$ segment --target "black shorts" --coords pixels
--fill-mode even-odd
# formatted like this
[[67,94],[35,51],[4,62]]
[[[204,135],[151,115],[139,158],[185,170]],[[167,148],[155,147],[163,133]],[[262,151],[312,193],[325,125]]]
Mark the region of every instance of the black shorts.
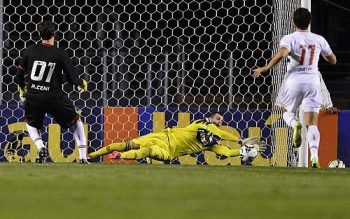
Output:
[[68,128],[72,126],[79,119],[79,115],[76,110],[72,102],[66,95],[61,95],[63,96],[52,98],[40,98],[40,99],[33,97],[27,99],[25,105],[25,117],[26,121],[29,125],[39,129],[41,129],[43,125],[43,121],[46,113],[50,114],[59,125],[63,128]]

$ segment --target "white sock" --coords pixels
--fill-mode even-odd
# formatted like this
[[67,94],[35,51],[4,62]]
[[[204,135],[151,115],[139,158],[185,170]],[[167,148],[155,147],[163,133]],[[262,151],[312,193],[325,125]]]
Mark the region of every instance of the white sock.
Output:
[[86,159],[87,153],[86,139],[84,129],[83,124],[81,120],[78,120],[75,126],[75,127],[73,135],[78,146],[79,150],[79,159]]
[[27,130],[31,139],[34,143],[38,150],[39,152],[41,148],[45,147],[45,146],[42,140],[38,130],[37,128],[33,127],[26,123]]
[[317,126],[315,125],[309,125],[307,129],[307,139],[310,151],[310,157],[311,159],[315,158],[318,159],[318,154],[320,139],[320,133]]
[[86,146],[82,147],[79,146],[79,159],[87,159],[87,150]]
[[283,118],[287,125],[293,128],[294,128],[298,121],[295,116],[295,113],[288,112],[284,112],[283,114]]

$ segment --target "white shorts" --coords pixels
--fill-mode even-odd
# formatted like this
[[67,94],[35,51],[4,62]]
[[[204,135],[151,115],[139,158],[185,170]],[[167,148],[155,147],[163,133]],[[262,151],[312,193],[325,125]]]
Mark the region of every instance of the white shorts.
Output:
[[316,112],[318,113],[321,107],[322,101],[322,96],[320,86],[315,84],[309,83],[299,83],[291,82],[287,80],[284,86],[282,105],[287,111],[295,113],[299,107],[305,112]]

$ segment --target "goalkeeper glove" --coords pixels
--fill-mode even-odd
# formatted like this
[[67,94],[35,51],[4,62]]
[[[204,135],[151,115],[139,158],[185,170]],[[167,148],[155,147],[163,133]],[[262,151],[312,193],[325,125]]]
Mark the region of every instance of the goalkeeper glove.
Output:
[[20,99],[22,102],[26,101],[26,98],[27,90],[25,86],[23,89],[19,86],[18,87],[20,93],[19,97],[20,95]]
[[78,86],[77,85],[77,89],[80,93],[88,91],[87,90],[87,81],[83,79],[82,78],[83,84]]
[[238,139],[238,143],[242,145],[240,146],[253,147],[258,151],[260,152],[264,152],[267,148],[267,144],[263,141],[259,140],[261,139],[257,137],[250,137],[252,138],[242,139]]
[[255,144],[261,140],[257,137],[249,137],[251,138],[242,139],[238,139],[237,143],[238,142],[241,146],[244,146],[248,144],[250,145]]
[[245,146],[247,147],[250,148],[248,147],[252,147],[254,148],[259,152],[265,152],[267,149],[267,144],[263,141],[259,141],[258,143],[250,145],[249,144]]

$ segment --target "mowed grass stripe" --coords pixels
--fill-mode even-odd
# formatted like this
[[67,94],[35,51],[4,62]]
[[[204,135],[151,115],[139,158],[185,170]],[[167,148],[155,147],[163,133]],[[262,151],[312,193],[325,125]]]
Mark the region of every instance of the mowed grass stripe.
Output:
[[315,169],[221,166],[144,165],[126,165],[104,164],[80,165],[76,164],[54,163],[40,165],[27,163],[23,164],[0,163],[1,192],[0,199],[0,218],[44,218],[49,219],[78,217],[86,219],[91,218],[347,218],[350,212],[350,171],[346,169]]

